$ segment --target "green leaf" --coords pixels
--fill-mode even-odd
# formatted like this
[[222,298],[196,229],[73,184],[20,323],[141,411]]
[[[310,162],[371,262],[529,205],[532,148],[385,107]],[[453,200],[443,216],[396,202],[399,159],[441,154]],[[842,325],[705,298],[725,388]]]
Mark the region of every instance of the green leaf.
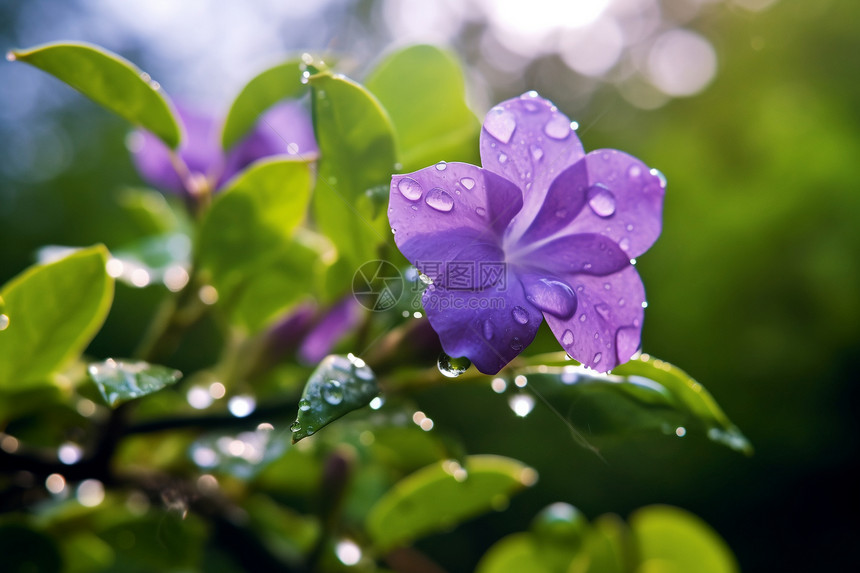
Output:
[[113,300],[114,282],[104,270],[109,254],[102,245],[78,251],[56,262],[32,267],[13,279],[0,290],[0,295],[5,301],[6,328],[0,331],[0,388],[13,388],[22,389],[43,384],[49,381],[50,375],[80,355],[104,322]]
[[0,525],[0,555],[3,555],[3,563],[4,571],[15,572],[34,571],[48,573],[59,572],[64,570],[62,557],[55,541],[50,537],[39,531],[30,528],[21,524],[10,523]]
[[567,573],[626,573],[633,571],[630,544],[630,533],[626,524],[617,516],[613,514],[605,514],[594,520],[585,540],[582,552],[575,557]]
[[543,561],[542,548],[536,541],[533,534],[527,533],[517,533],[506,536],[492,546],[483,556],[476,569],[476,573],[564,573],[564,570],[556,570]]
[[510,495],[537,482],[537,473],[517,460],[491,455],[467,456],[463,468],[452,459],[426,467],[401,480],[376,503],[367,518],[367,530],[379,550],[384,552],[417,539],[428,534],[448,529],[465,520],[495,508],[506,506]]
[[699,573],[734,573],[738,571],[738,566],[732,553],[722,538],[708,525],[695,515],[678,508],[666,506],[650,506],[638,510],[630,517],[629,522],[638,546],[641,563],[641,570],[651,573],[678,573],[692,571]]
[[181,138],[179,124],[168,102],[148,75],[123,58],[99,47],[83,43],[51,43],[25,50],[12,50],[7,57],[25,62],[54,76],[104,107],[131,122],[153,133],[171,148],[177,148]]
[[233,102],[224,123],[221,140],[223,149],[228,150],[240,140],[256,122],[261,114],[274,104],[285,99],[299,98],[308,87],[301,81],[305,65],[301,59],[292,59],[261,72],[248,82]]
[[379,186],[388,186],[397,161],[393,127],[386,113],[374,96],[362,86],[344,77],[322,73],[310,77],[313,94],[313,116],[320,153],[319,167],[320,177],[314,193],[313,210],[318,228],[331,239],[340,254],[356,268],[365,262],[377,259],[377,247],[389,240],[391,235],[386,212],[374,217],[372,202],[365,193]]
[[141,271],[147,283],[163,283],[173,291],[181,290],[189,279],[187,270],[190,266],[191,242],[188,236],[182,233],[167,234],[145,237],[124,245],[112,251],[112,260],[108,269],[114,277],[127,284],[138,287],[146,285],[141,282]]
[[153,365],[143,361],[136,361],[108,359],[102,362],[90,363],[87,370],[105,401],[110,407],[115,407],[122,403],[151,394],[177,382],[182,376],[181,372],[177,370],[158,365]]
[[375,375],[360,359],[337,355],[331,355],[323,359],[311,375],[303,391],[296,421],[291,427],[293,444],[317,431],[335,420],[352,411],[365,406],[379,394],[379,389]]
[[200,267],[210,274],[212,284],[219,293],[219,304],[235,317],[238,322],[253,331],[259,328],[278,311],[286,307],[308,290],[304,288],[313,275],[308,271],[319,257],[319,251],[293,238],[294,231],[305,216],[313,182],[309,165],[303,162],[281,159],[270,159],[257,162],[230,182],[225,190],[216,198],[201,225],[197,248]]
[[428,45],[417,45],[394,53],[384,60],[371,74],[366,83],[367,87],[379,100],[389,114],[396,131],[403,171],[410,172],[436,163],[442,160],[479,164],[478,145],[480,123],[465,101],[465,85],[461,66],[453,54]]
[[570,415],[576,425],[589,428],[592,433],[604,435],[654,429],[683,436],[690,429],[704,430],[710,439],[746,454],[752,453],[752,447],[737,427],[732,424],[707,391],[680,369],[645,354],[614,369],[611,374],[600,374],[580,366],[538,366],[517,370],[516,374],[523,375],[558,409]]

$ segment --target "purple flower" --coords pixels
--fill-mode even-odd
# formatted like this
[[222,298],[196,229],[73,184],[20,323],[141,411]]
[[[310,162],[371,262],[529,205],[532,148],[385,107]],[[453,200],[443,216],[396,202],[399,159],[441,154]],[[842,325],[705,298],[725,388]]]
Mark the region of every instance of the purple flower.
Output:
[[631,259],[644,253],[660,234],[665,181],[660,173],[631,156],[615,150],[599,150],[586,154],[567,117],[550,102],[531,92],[490,109],[482,128],[480,146],[483,168],[463,163],[441,163],[410,174],[391,177],[389,218],[400,251],[433,281],[423,295],[424,310],[450,356],[467,356],[482,373],[495,374],[532,342],[543,318],[566,351],[580,363],[602,372],[630,359],[640,346],[645,290]]
[[177,152],[179,162],[172,161],[168,147],[150,132],[137,131],[130,145],[134,164],[144,180],[157,188],[189,197],[193,196],[201,184],[217,190],[228,180],[256,160],[273,155],[286,155],[308,160],[317,159],[319,152],[309,114],[298,102],[284,102],[273,107],[264,114],[246,137],[225,154],[220,147],[220,123],[211,115],[180,105],[175,106],[184,129],[184,138]]

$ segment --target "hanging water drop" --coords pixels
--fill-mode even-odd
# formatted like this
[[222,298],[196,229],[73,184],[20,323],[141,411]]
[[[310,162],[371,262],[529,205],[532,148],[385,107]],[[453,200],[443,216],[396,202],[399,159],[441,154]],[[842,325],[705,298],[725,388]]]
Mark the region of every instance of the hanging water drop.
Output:
[[524,308],[520,306],[516,306],[512,311],[512,315],[515,321],[523,325],[529,323],[529,315],[528,311]]
[[558,113],[554,113],[545,125],[544,128],[544,133],[550,138],[558,140],[564,140],[570,135],[571,129],[569,120],[562,114]]
[[660,171],[658,169],[652,168],[649,172],[652,176],[657,177],[659,181],[660,187],[665,189],[667,185],[667,180],[664,174]]
[[297,420],[295,420],[289,427],[290,431],[294,433],[301,431],[302,427],[301,423]]
[[422,186],[412,178],[404,177],[398,183],[397,187],[400,193],[406,198],[411,201],[419,200],[423,192]]
[[439,171],[444,171],[447,167],[447,163],[444,161],[439,161],[435,166],[435,168]]
[[449,212],[453,209],[454,201],[450,194],[438,187],[432,189],[426,194],[425,199],[426,204],[437,211],[444,212]]
[[440,372],[445,376],[449,378],[455,378],[463,374],[468,369],[471,364],[470,360],[465,357],[461,357],[455,358],[451,357],[444,352],[441,352],[437,360],[437,366]]
[[487,115],[483,127],[488,133],[502,143],[507,144],[516,128],[516,118],[511,112],[499,106],[491,109]]
[[460,183],[465,189],[470,190],[474,188],[475,184],[475,180],[469,177],[465,177],[460,179]]
[[616,202],[615,197],[610,190],[600,183],[590,186],[587,192],[587,198],[589,205],[595,214],[601,217],[606,218],[611,216],[615,213],[616,207]]
[[342,385],[338,380],[329,380],[323,387],[321,391],[322,398],[330,405],[337,405],[341,403],[344,397]]

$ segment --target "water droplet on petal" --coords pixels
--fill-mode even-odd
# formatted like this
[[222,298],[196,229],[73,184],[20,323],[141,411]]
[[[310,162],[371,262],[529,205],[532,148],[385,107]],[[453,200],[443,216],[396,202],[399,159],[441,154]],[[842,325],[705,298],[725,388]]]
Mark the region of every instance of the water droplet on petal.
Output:
[[604,283],[604,289],[607,290],[611,290],[612,287],[610,283]]
[[531,155],[535,162],[541,160],[544,154],[543,149],[535,145],[531,145],[530,147]]
[[634,179],[638,178],[641,174],[641,168],[636,165],[632,165],[628,170],[628,176],[630,179]]
[[558,209],[555,214],[556,217],[560,219],[564,219],[567,215],[567,209],[561,208],[563,209]]
[[322,387],[321,394],[324,400],[331,405],[339,405],[344,399],[342,384],[337,380],[330,380]]
[[611,216],[615,213],[616,207],[616,203],[615,196],[603,185],[599,183],[590,186],[587,192],[587,199],[590,207],[598,216],[606,218]]
[[666,188],[667,184],[667,180],[665,176],[662,172],[657,169],[652,168],[649,172],[652,176],[657,177],[660,183],[661,188]]
[[471,363],[469,359],[465,357],[461,357],[455,358],[451,357],[444,352],[441,352],[437,360],[437,366],[440,372],[445,376],[449,378],[454,378],[463,374],[469,367]]
[[502,153],[500,153],[498,157],[499,162],[503,164],[507,161],[508,158],[506,154]]
[[447,163],[444,161],[439,161],[435,166],[438,171],[444,171],[447,167]]
[[528,311],[524,308],[520,306],[513,307],[512,314],[514,320],[520,324],[527,324],[529,321],[529,315]]
[[609,320],[611,311],[610,307],[605,303],[599,303],[594,306],[595,311],[605,320]]
[[523,345],[519,337],[514,337],[511,342],[510,344],[510,348],[515,351],[518,352],[522,350],[523,349]]
[[454,201],[450,194],[440,188],[433,188],[426,194],[425,199],[426,204],[437,211],[443,212],[447,212],[451,211],[454,205]]
[[[623,251],[627,251],[630,247],[630,242],[629,238],[625,237],[626,238],[622,238],[619,242],[619,246]],[[631,261],[631,264],[635,264],[635,262]]]
[[303,411],[307,411],[311,408],[311,404],[307,399],[303,399],[299,401],[299,410]]
[[423,192],[423,187],[415,180],[411,178],[405,177],[398,182],[397,188],[402,195],[409,200],[414,201],[419,200]]
[[550,138],[558,140],[564,140],[570,135],[571,131],[569,120],[561,114],[554,113],[545,125],[544,128],[544,133]]
[[580,322],[584,322],[588,319],[587,318],[586,314],[582,313],[579,318]]
[[465,189],[470,190],[474,188],[475,184],[475,180],[469,177],[465,177],[460,179],[460,183]]
[[543,278],[534,282],[529,282],[526,288],[527,299],[542,311],[562,319],[570,318],[575,312],[577,305],[576,296],[571,288],[566,283],[556,280]]
[[602,353],[599,352],[595,354],[593,358],[593,364],[596,365],[601,361],[602,357]]
[[486,131],[502,143],[508,143],[516,128],[516,119],[512,112],[498,106],[491,109],[487,115],[483,126]]
[[561,338],[561,342],[563,346],[568,347],[572,345],[574,341],[574,336],[571,330],[567,329],[569,330],[565,330]]
[[632,232],[634,229],[634,225],[632,224],[628,224],[626,225],[626,229],[628,232]]
[[494,335],[492,322],[488,319],[483,322],[482,330],[484,338],[490,341]]
[[589,270],[592,268],[592,264],[587,262],[583,264],[583,270]]

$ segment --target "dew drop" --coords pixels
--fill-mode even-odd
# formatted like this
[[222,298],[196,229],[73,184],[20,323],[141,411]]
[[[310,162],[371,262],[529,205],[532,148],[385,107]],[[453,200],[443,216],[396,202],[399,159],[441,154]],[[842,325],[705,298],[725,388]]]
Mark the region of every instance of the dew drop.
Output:
[[558,209],[555,214],[556,217],[560,219],[564,219],[567,215],[567,209],[561,208],[563,209]]
[[660,171],[658,169],[652,168],[649,172],[651,175],[658,178],[660,185],[660,187],[665,189],[667,185],[667,180],[664,174]]
[[411,210],[416,211],[418,210],[418,206],[414,204],[410,206],[411,208]]
[[626,229],[628,232],[632,232],[634,229],[634,225],[632,224],[628,224],[626,225]]
[[302,84],[308,84],[309,82],[310,75],[311,75],[309,71],[306,70],[302,72],[301,76],[301,80],[300,80]]
[[594,306],[595,311],[605,320],[609,320],[611,310],[609,306],[605,303],[599,303]]
[[506,154],[502,153],[500,153],[498,157],[499,162],[503,164],[507,162],[508,157]]
[[558,113],[554,113],[545,125],[544,128],[544,133],[550,138],[558,140],[564,140],[570,135],[571,129],[569,120],[563,115]]
[[514,320],[520,324],[527,324],[529,321],[529,315],[528,311],[524,308],[520,306],[513,307],[512,314]]
[[626,302],[624,298],[619,298],[617,302],[618,304],[618,306],[625,306]]
[[604,289],[608,291],[609,290],[612,288],[610,283],[604,283]]
[[447,167],[447,163],[444,161],[439,161],[435,166],[435,168],[439,171],[444,171]]
[[543,149],[535,145],[531,145],[530,147],[531,155],[535,162],[541,160],[544,154]]
[[9,319],[8,315],[2,314],[0,314],[0,331],[7,329],[10,323],[10,319]]
[[492,322],[488,319],[483,322],[482,330],[484,338],[488,340],[491,340],[494,334]]
[[583,264],[583,270],[589,270],[592,268],[592,264],[587,262]]
[[564,330],[561,340],[563,346],[568,347],[572,345],[574,341],[574,336],[571,330]]
[[477,207],[476,210],[476,214],[479,216],[483,217],[486,215],[486,211],[485,209],[481,207]]
[[628,170],[628,176],[630,179],[634,179],[638,178],[641,174],[641,169],[639,166],[633,165]]
[[426,194],[425,199],[426,204],[437,211],[444,212],[448,212],[452,210],[454,205],[454,201],[450,194],[438,187],[432,189]]
[[516,128],[516,118],[511,112],[499,106],[490,109],[486,117],[483,126],[488,133],[501,142],[507,144]]
[[299,410],[302,411],[308,411],[311,407],[311,403],[307,399],[303,399],[299,401]]
[[[630,247],[630,242],[629,238],[625,237],[626,238],[622,238],[619,242],[619,246],[623,251],[627,251]],[[636,263],[631,261],[631,265]]]
[[588,188],[587,197],[589,205],[596,215],[605,218],[612,216],[615,212],[616,208],[616,201],[614,195],[603,185],[598,183]]
[[602,353],[599,352],[595,354],[593,358],[593,364],[596,365],[601,361],[602,357]]
[[411,178],[405,177],[398,182],[397,188],[402,195],[409,200],[414,201],[419,200],[423,192],[422,186],[415,180]]
[[523,349],[523,345],[519,337],[515,337],[511,340],[510,347],[511,349],[517,352],[521,351]]
[[17,58],[16,54],[13,51],[9,50],[11,51],[7,51],[5,57],[7,61],[12,62],[16,60]]
[[297,420],[296,419],[289,427],[290,431],[294,433],[299,432],[302,428],[302,427],[301,423]]
[[338,380],[329,380],[323,387],[321,391],[321,395],[326,402],[331,405],[337,405],[341,403],[344,397],[342,385]]
[[474,188],[476,183],[475,180],[469,177],[465,177],[460,179],[460,183],[465,189],[470,190]]
[[441,352],[437,360],[437,366],[440,372],[446,377],[451,378],[455,378],[463,374],[468,369],[471,364],[470,360],[465,357],[454,358],[448,355],[444,352]]
[[584,322],[588,319],[587,318],[586,314],[582,313],[579,318],[580,322]]

